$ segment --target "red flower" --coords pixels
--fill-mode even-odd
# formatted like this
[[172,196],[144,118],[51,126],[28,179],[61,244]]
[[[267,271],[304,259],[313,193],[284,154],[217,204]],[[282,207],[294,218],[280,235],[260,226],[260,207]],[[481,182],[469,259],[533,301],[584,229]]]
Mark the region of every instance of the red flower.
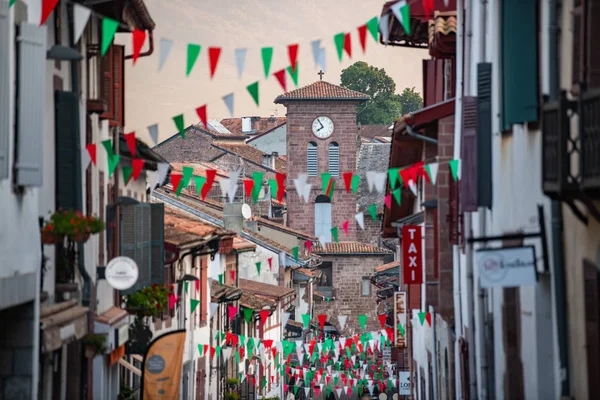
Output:
[[48,231],[52,231],[54,230],[54,226],[51,224],[50,224],[46,226],[46,228]]
[[76,224],[75,223],[75,219],[71,218],[70,223],[72,225]]
[[157,302],[156,307],[159,311],[161,308],[161,307],[160,303],[158,303]]

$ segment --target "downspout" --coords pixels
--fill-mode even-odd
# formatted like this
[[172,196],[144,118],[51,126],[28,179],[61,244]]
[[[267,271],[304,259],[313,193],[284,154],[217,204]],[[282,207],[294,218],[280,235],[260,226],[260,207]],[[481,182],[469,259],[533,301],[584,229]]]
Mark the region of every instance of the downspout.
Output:
[[433,400],[438,400],[438,383],[439,375],[438,377],[437,349],[436,322],[436,317],[435,312],[433,306],[429,306],[429,310],[431,317],[431,347],[435,356],[435,358],[432,363],[433,389]]
[[[570,393],[570,384],[568,366],[569,357],[568,350],[568,329],[566,303],[566,294],[565,281],[566,277],[564,261],[563,240],[563,214],[561,202],[551,199],[551,220],[553,256],[553,282],[556,305],[557,330],[559,353],[559,370],[561,383],[560,385],[561,397],[568,397]],[[560,66],[558,46],[559,36],[559,12],[562,8],[562,0],[549,0],[549,84],[551,101],[557,100],[560,86]]]

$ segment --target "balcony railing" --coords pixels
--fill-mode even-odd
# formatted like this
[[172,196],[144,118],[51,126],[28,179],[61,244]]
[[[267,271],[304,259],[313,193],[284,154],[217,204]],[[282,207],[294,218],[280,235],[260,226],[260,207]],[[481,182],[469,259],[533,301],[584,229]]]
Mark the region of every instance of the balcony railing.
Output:
[[584,192],[594,198],[600,197],[600,89],[595,89],[582,93],[580,100],[579,113],[580,120],[579,124],[580,128],[581,150],[581,187]]

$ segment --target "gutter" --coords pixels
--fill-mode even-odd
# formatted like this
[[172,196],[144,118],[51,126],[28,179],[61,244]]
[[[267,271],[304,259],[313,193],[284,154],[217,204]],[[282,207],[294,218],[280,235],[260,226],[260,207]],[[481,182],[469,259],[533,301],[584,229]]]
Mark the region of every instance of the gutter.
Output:
[[427,142],[434,144],[437,144],[438,142],[437,140],[417,133],[418,132],[415,132],[411,126],[407,124],[406,127],[406,131],[408,135],[414,138]]

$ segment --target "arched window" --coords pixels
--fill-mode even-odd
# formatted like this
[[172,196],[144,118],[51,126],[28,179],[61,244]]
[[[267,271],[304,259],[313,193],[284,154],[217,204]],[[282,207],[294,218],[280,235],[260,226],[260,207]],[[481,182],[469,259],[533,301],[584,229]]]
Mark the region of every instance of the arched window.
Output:
[[307,149],[307,176],[318,176],[318,159],[317,144],[314,142],[309,142]]
[[339,176],[339,169],[340,171],[339,162],[339,146],[337,142],[333,142],[329,144],[328,151],[328,172],[333,176]]
[[331,212],[331,203],[329,197],[323,195],[319,195],[315,200],[315,236],[318,238],[322,236],[325,238],[325,242],[330,242],[331,240],[332,217]]

